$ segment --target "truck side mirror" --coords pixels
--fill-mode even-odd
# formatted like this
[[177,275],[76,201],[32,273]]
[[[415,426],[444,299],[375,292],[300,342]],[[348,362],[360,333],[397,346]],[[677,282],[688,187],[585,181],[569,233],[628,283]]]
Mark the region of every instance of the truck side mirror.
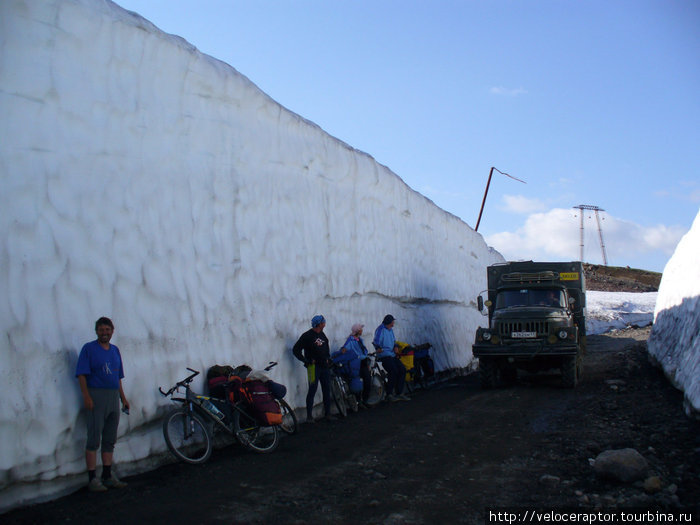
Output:
[[479,311],[482,311],[484,306],[484,304],[482,296],[478,296],[477,299],[477,306]]

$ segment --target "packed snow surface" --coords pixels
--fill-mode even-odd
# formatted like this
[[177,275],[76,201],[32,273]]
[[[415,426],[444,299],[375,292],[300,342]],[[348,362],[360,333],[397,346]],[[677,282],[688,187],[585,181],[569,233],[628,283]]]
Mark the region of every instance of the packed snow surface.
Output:
[[158,423],[170,404],[157,391],[186,376],[186,366],[204,371],[213,364],[248,364],[257,369],[278,360],[271,378],[288,385],[288,402],[302,406],[306,391],[305,371],[289,350],[315,314],[324,314],[334,351],[359,321],[371,332],[388,312],[397,317],[397,337],[410,342],[431,341],[438,370],[469,367],[474,332],[482,318],[473,305],[479,292],[486,287],[485,266],[503,260],[469,226],[412,189],[386,167],[276,103],[232,67],[203,54],[179,37],[165,34],[144,19],[106,0],[30,0],[0,2],[0,166],[2,185],[0,197],[0,310],[3,399],[0,409],[0,508],[83,484],[85,424],[74,368],[81,345],[94,338],[94,320],[106,314],[117,326],[112,342],[121,348],[125,366],[124,389],[131,403],[131,415],[122,418],[116,458],[122,475],[153,466],[166,450]]
[[652,324],[654,307],[657,299],[657,292],[638,293],[620,292],[614,293],[588,290],[586,294],[587,298],[587,334],[591,335],[604,333],[608,331],[634,325],[642,327]]
[[654,324],[648,342],[648,350],[653,357],[662,367],[666,375],[676,387],[684,391],[684,401],[686,413],[700,418],[700,211],[690,230],[681,240],[664,270],[658,293],[658,298],[654,312]]

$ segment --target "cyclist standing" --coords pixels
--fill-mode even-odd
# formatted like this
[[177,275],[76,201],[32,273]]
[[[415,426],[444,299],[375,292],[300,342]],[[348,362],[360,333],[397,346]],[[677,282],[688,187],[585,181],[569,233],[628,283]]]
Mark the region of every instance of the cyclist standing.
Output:
[[323,398],[324,414],[327,421],[337,419],[331,415],[330,368],[332,364],[330,357],[329,341],[323,330],[327,324],[323,315],[315,315],[311,322],[312,328],[302,334],[293,347],[293,355],[301,361],[307,369],[309,387],[306,400],[307,422],[314,422],[312,415],[315,395],[320,381]]
[[390,314],[385,316],[382,322],[375,331],[373,342],[378,358],[388,375],[387,386],[387,396],[390,401],[408,401],[411,399],[403,394],[403,390],[405,381],[406,368],[396,355],[397,346],[393,329],[395,322],[395,318]]
[[[122,488],[128,485],[116,477],[112,471],[113,452],[117,437],[117,431],[120,417],[119,401],[127,411],[130,405],[122,389],[122,379],[124,375],[123,361],[118,347],[110,343],[115,327],[109,318],[102,317],[95,324],[97,340],[85,344],[79,355],[76,372],[87,413],[87,439],[85,456],[89,480],[88,489],[92,492],[102,492],[110,488]],[[96,477],[97,450],[100,446],[103,467],[101,479]]]

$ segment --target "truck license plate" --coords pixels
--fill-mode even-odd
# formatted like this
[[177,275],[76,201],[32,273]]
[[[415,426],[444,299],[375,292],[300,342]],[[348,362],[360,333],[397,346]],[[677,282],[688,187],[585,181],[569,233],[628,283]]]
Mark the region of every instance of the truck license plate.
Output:
[[512,332],[512,338],[536,338],[536,332]]

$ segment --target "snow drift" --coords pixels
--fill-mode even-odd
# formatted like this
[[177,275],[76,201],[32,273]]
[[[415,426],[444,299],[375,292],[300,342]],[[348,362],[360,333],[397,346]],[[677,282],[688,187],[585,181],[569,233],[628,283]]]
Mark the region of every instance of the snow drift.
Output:
[[407,186],[390,170],[275,102],[230,66],[201,53],[179,37],[165,34],[146,20],[106,0],[19,0],[0,2],[0,169],[2,184],[0,198],[0,321],[4,336],[0,345],[0,375],[5,390],[0,415],[0,509],[75,488],[84,482],[84,424],[74,366],[82,344],[94,338],[93,321],[105,314],[117,325],[113,342],[121,348],[125,363],[125,391],[132,404],[131,416],[122,418],[116,458],[121,475],[152,466],[165,448],[158,421],[168,404],[156,390],[184,377],[186,365],[201,370],[213,364],[248,364],[258,368],[275,359],[274,379],[287,384],[290,404],[301,406],[306,388],[303,368],[292,359],[290,347],[316,313],[328,318],[327,333],[335,350],[345,339],[353,323],[362,322],[371,332],[387,312],[397,317],[396,335],[410,342],[431,341],[438,369],[466,367],[470,362],[474,330],[482,319],[472,301],[485,286],[485,265],[502,260],[470,227]]
[[684,405],[687,414],[700,417],[700,232],[700,213],[698,213],[690,230],[681,240],[663,272],[654,313],[654,323],[648,342],[648,350],[653,359],[658,362],[671,382],[684,393]]

